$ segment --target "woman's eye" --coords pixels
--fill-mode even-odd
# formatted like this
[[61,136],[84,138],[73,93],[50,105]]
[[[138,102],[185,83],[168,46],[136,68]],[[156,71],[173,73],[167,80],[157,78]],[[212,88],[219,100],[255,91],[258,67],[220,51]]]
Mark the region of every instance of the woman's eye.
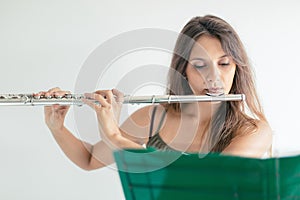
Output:
[[200,65],[194,64],[193,66],[197,69],[201,69],[207,66],[205,65]]
[[231,64],[229,63],[221,63],[220,65],[223,66],[227,66]]

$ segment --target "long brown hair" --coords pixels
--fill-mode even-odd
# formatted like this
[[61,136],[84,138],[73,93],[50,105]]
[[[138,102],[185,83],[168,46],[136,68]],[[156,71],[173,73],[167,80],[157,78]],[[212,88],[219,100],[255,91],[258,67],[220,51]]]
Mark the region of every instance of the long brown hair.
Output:
[[[201,17],[194,17],[185,25],[178,38],[175,47],[168,78],[168,85],[167,94],[174,95],[185,95],[193,93],[186,80],[185,79],[186,74],[185,74],[191,50],[197,39],[205,34],[217,38],[221,43],[223,50],[227,55],[232,57],[236,65],[236,70],[230,94],[245,94],[246,98],[245,102],[237,101],[223,102],[219,110],[216,112],[211,121],[210,128],[208,128],[208,142],[211,145],[210,150],[214,152],[220,152],[226,148],[230,143],[233,137],[239,134],[251,133],[256,130],[257,126],[258,120],[266,121],[266,119],[259,101],[255,86],[252,69],[244,47],[239,37],[233,28],[225,21],[217,16],[208,15]],[[171,105],[166,105],[167,109],[171,107],[176,111],[180,111],[180,104],[169,104]],[[254,117],[251,117],[245,113],[247,108]]]

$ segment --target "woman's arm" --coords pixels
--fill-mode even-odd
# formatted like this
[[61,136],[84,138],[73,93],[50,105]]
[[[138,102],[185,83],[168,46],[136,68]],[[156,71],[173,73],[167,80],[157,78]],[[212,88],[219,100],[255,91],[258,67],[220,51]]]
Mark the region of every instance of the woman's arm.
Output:
[[[78,166],[83,169],[85,170],[89,170],[102,167],[106,165],[105,164],[109,164],[106,159],[106,163],[104,163],[104,158],[102,158],[103,162],[100,162],[100,159],[97,159],[97,162],[94,161],[92,157],[93,146],[78,139],[66,128],[64,126],[62,129],[56,130],[52,130],[50,129],[57,143],[67,157]],[[102,145],[96,144],[100,147]]]
[[[61,130],[51,131],[57,143],[60,147],[66,156],[74,163],[81,168],[85,170],[92,170],[104,167],[113,163],[114,161],[113,153],[113,149],[106,144],[105,142],[101,141],[93,145],[89,144],[78,139],[66,128],[64,126]],[[132,142],[124,138],[119,142],[123,145],[123,148],[142,148],[142,146]]]
[[[69,108],[68,106],[64,106],[54,105],[45,107],[45,120],[48,127],[52,133],[56,141],[62,150],[69,159],[81,168],[85,170],[92,170],[106,166],[114,162],[114,160],[112,152],[117,149],[130,148],[143,148],[142,143],[146,137],[139,137],[143,135],[147,136],[148,128],[141,129],[141,126],[148,125],[149,121],[147,116],[145,113],[149,114],[149,108],[143,108],[137,111],[127,119],[121,128],[117,124],[120,106],[116,104],[112,105],[112,101],[108,103],[106,99],[100,99],[105,101],[100,104],[105,105],[109,107],[96,107],[93,103],[95,101],[86,101],[96,112],[98,118],[100,135],[103,140],[93,145],[87,143],[75,137],[64,125],[65,116]],[[46,92],[41,92],[35,95],[55,96],[56,95],[61,96],[70,92],[63,91],[58,88],[54,88]],[[139,133],[142,135],[135,136],[131,133]],[[102,91],[101,96],[106,92],[112,92],[110,91]]]
[[[111,160],[109,158],[105,159],[100,159],[106,162],[95,162],[92,153],[94,148],[93,146],[78,139],[64,126],[65,117],[69,109],[69,106],[64,106],[54,105],[52,106],[45,106],[44,109],[45,122],[55,139],[58,144],[67,157],[77,165],[83,169],[88,170],[105,166],[104,163],[112,163],[107,161]],[[40,92],[34,95],[41,96],[39,95],[50,96],[62,96],[71,92],[63,91],[59,88],[54,88],[44,92]],[[97,148],[101,148],[106,149],[104,144],[97,144]]]
[[[79,152],[73,151],[70,153],[76,153],[76,155],[69,155],[68,157],[76,164],[82,168],[86,170],[91,170],[100,168],[108,165],[114,163],[113,151],[117,149],[132,148],[144,148],[143,145],[147,142],[149,134],[149,129],[150,117],[152,110],[153,106],[146,106],[135,111],[131,116],[126,119],[120,128],[121,133],[118,137],[120,138],[115,138],[116,141],[115,146],[118,148],[113,148],[105,143],[103,140],[99,142],[92,146],[88,144],[83,143],[88,153],[87,155],[82,155],[83,149],[79,150]],[[73,145],[77,143],[76,140],[69,145]],[[80,161],[81,158],[82,160],[85,156],[85,162]],[[68,156],[68,151],[64,153]],[[71,158],[74,156],[74,159]]]

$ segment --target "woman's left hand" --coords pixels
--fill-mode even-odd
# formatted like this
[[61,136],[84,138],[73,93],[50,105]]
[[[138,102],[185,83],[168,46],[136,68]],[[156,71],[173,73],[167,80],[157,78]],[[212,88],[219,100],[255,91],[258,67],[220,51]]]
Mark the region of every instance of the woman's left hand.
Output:
[[88,105],[95,110],[97,117],[98,121],[98,125],[100,133],[102,139],[110,145],[114,142],[115,136],[120,136],[121,132],[119,126],[119,121],[122,104],[124,96],[121,92],[115,89],[110,90],[99,90],[92,93],[86,93],[83,102]]

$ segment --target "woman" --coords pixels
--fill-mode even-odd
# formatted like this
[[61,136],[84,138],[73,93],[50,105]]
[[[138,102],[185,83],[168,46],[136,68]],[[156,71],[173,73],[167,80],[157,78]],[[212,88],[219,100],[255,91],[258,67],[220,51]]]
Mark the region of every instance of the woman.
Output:
[[[250,157],[262,157],[271,149],[272,133],[260,105],[254,84],[251,68],[244,48],[237,34],[227,22],[215,16],[208,15],[203,17],[195,17],[186,24],[177,40],[169,74],[169,89],[168,94],[177,95],[195,94],[200,95],[240,94],[246,94],[245,102],[241,101],[219,102],[201,102],[186,104],[151,105],[139,109],[126,120],[120,128],[118,124],[121,102],[123,97],[122,93],[116,90],[100,90],[93,93],[87,93],[84,102],[96,111],[102,141],[94,145],[85,144],[70,133],[64,126],[64,119],[69,107],[54,105],[50,107],[45,107],[45,121],[64,153],[76,164],[83,169],[90,170],[105,166],[113,162],[112,151],[117,148],[144,148],[144,145],[164,150],[175,150],[185,152],[198,152],[202,153],[213,152],[219,152],[225,154]],[[57,88],[53,88],[47,92],[41,92],[35,95],[60,96],[68,93]],[[99,101],[101,105],[94,104],[94,100]]]

